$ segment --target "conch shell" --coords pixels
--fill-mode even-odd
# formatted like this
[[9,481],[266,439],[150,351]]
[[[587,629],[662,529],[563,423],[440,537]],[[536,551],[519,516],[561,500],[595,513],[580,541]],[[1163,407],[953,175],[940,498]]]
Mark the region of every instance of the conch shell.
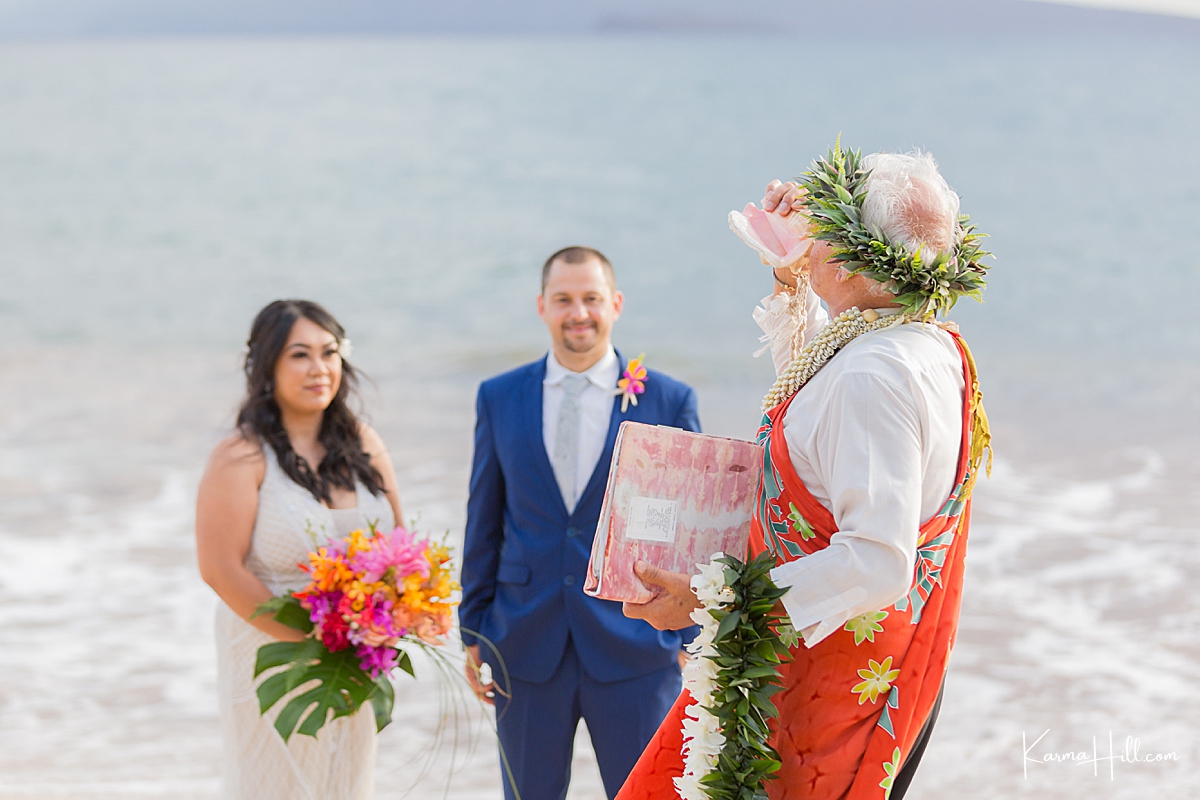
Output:
[[809,237],[809,221],[805,215],[794,211],[787,216],[782,216],[776,212],[765,212],[751,203],[746,205],[742,212],[731,211],[728,216],[729,226],[745,243],[760,253],[764,261],[774,268],[789,268],[797,273],[801,272],[813,242]]

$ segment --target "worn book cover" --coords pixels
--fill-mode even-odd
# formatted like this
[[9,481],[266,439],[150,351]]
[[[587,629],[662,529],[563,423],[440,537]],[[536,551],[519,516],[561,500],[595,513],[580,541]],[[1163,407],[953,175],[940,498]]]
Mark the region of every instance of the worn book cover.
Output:
[[608,600],[647,602],[654,596],[634,574],[634,564],[639,559],[671,571],[692,574],[718,550],[744,558],[761,475],[763,450],[752,442],[693,433],[670,427],[624,422],[618,432],[608,482],[594,541],[584,588],[589,595]]

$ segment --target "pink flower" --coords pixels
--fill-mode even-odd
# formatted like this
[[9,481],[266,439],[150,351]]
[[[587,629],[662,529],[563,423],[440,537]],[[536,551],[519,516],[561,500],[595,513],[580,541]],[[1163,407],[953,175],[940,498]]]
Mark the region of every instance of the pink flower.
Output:
[[393,622],[395,629],[399,631],[401,635],[407,634],[411,628],[415,627],[418,619],[418,613],[409,607],[403,604],[398,604],[391,610]]
[[449,614],[426,614],[419,620],[413,633],[420,639],[428,644],[435,645],[443,644],[439,638],[449,632],[451,620]]
[[321,628],[327,615],[335,612],[342,596],[342,592],[330,592],[306,597],[301,600],[301,604],[310,611],[310,618],[314,625]]
[[369,674],[373,680],[381,674],[387,674],[396,666],[398,659],[398,652],[395,648],[386,646],[378,647],[362,644],[355,650],[355,654],[359,659],[361,669]]
[[645,354],[643,353],[636,358],[629,361],[623,377],[619,380],[614,394],[622,398],[621,412],[625,414],[631,402],[635,407],[638,403],[637,396],[645,392],[645,382],[648,376],[648,372],[644,365]]
[[356,554],[353,558],[352,565],[355,570],[363,573],[364,582],[378,582],[393,567],[398,579],[417,573],[424,577],[428,577],[430,567],[425,555],[426,544],[425,540],[415,540],[413,534],[398,526],[389,533],[380,535],[373,543],[369,551]]
[[326,616],[320,634],[323,643],[330,652],[337,652],[350,646],[348,625],[340,615],[332,614]]
[[388,645],[388,646],[395,645],[400,639],[396,636],[371,630],[366,630],[361,635],[361,643],[370,647],[376,648]]
[[394,621],[404,634],[415,636],[426,643],[433,645],[440,645],[445,644],[439,638],[449,632],[451,625],[451,617],[448,612],[440,613],[414,610],[398,606],[393,612]]

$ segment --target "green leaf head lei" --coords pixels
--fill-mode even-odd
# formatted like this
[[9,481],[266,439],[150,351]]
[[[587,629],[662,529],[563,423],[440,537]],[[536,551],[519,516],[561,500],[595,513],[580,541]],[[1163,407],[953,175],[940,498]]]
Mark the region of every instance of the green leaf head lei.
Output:
[[866,224],[862,214],[870,171],[863,167],[861,151],[843,151],[839,137],[833,148],[797,180],[804,191],[802,199],[816,239],[829,242],[833,248],[831,262],[840,264],[851,274],[862,274],[891,288],[904,313],[925,320],[950,310],[961,296],[969,296],[981,302],[988,266],[980,260],[991,255],[980,247],[986,235],[977,232],[965,214],[958,217],[957,243],[952,251],[927,258],[920,247],[913,251],[900,242],[893,242],[880,230]]

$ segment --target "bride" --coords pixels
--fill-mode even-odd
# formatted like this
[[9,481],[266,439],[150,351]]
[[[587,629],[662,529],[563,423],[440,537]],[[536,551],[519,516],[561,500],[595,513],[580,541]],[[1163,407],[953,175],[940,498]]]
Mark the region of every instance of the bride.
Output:
[[274,596],[302,588],[309,580],[299,566],[315,546],[371,524],[389,531],[402,516],[392,463],[378,434],[356,418],[349,405],[358,375],[345,359],[348,344],[342,327],[322,306],[303,300],[274,301],[259,312],[252,325],[245,364],[247,392],[237,417],[237,431],[215,447],[200,485],[195,523],[200,574],[221,598],[216,619],[219,701],[222,727],[225,797],[249,800],[367,800],[372,796],[376,745],[374,720],[370,708],[327,724],[316,738],[295,734],[286,744],[273,727],[274,715],[287,704],[280,702],[267,717],[260,716],[253,675],[256,650],[274,640],[298,641],[303,635],[268,618],[249,619],[258,604]]

